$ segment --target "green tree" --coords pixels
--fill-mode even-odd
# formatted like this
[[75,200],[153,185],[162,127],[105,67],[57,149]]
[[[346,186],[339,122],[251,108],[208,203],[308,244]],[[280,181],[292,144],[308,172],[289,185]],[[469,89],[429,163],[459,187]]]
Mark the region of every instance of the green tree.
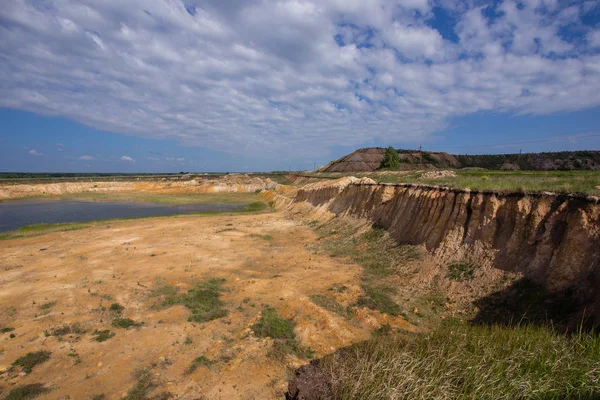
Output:
[[396,150],[390,145],[386,150],[382,161],[379,168],[380,169],[396,170],[400,169],[400,158]]

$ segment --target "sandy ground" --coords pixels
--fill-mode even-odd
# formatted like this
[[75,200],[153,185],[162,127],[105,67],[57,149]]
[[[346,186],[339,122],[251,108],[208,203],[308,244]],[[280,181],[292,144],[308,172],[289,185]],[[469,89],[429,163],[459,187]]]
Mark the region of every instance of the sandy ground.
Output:
[[[360,267],[345,260],[316,254],[317,235],[300,222],[288,219],[281,212],[260,215],[160,218],[118,222],[77,231],[48,234],[31,238],[0,241],[0,327],[14,327],[14,339],[8,333],[0,334],[0,396],[21,385],[40,382],[53,389],[41,399],[87,399],[103,394],[108,399],[120,399],[135,385],[134,370],[151,367],[157,388],[151,393],[168,392],[181,399],[267,399],[283,397],[290,369],[308,362],[290,355],[278,361],[267,356],[273,340],[256,338],[249,328],[257,320],[264,305],[271,305],[296,323],[295,332],[302,345],[312,347],[317,357],[366,338],[383,323],[411,329],[402,319],[385,316],[362,308],[350,321],[316,306],[308,296],[315,294],[334,296],[340,303],[349,304],[359,295]],[[205,323],[188,323],[189,310],[180,305],[160,310],[152,307],[155,302],[148,294],[160,279],[185,291],[201,280],[213,277],[226,278],[222,300],[229,312],[226,317]],[[40,350],[51,351],[50,360],[37,366],[27,375],[10,366],[19,357]],[[124,306],[123,316],[143,323],[142,327],[128,330],[111,327],[111,313],[102,310],[115,302]],[[79,322],[87,332],[81,335],[66,335],[61,341],[43,331]],[[185,372],[194,358],[202,355],[215,362],[209,367],[202,366],[190,375]],[[92,331],[109,329],[117,335],[101,344],[93,340]],[[328,290],[335,284],[347,285],[348,291],[338,293]],[[250,234],[271,235],[272,239],[257,237]],[[48,309],[40,309],[41,305],[54,302]]]

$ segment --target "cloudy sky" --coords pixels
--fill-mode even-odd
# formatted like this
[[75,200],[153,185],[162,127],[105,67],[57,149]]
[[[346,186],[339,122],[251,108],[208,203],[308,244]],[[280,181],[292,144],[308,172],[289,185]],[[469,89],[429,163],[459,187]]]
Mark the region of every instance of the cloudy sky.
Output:
[[492,153],[586,149],[600,149],[600,5],[598,1],[539,0],[507,1],[415,0],[127,0],[9,0],[0,9],[0,171],[234,171],[312,168],[359,147],[390,145],[462,153]]

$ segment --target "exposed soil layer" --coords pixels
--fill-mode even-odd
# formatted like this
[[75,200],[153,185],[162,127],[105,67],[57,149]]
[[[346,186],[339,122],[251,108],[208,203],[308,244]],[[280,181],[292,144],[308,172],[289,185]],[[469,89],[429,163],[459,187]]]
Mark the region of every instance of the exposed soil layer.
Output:
[[153,180],[145,179],[133,181],[119,181],[69,182],[22,184],[8,184],[0,185],[0,200],[44,196],[52,196],[77,193],[175,193],[205,193],[228,192],[253,192],[262,190],[273,189],[280,185],[268,178],[262,178],[254,176],[232,174],[216,178],[200,177],[194,179],[175,181],[165,178],[161,180]]
[[568,195],[482,192],[405,184],[376,184],[358,180],[350,177],[331,182],[322,182],[308,185],[299,190],[292,207],[304,214],[322,217],[326,214],[367,220],[375,226],[385,229],[401,244],[424,245],[436,258],[445,262],[466,260],[473,258],[503,270],[521,273],[527,278],[551,291],[575,291],[587,313],[592,315],[595,323],[600,321],[600,301],[598,294],[600,283],[600,211],[599,198]]
[[[287,368],[296,368],[308,361],[286,352],[273,359],[273,339],[257,338],[250,328],[260,316],[263,306],[273,306],[282,316],[294,320],[297,343],[313,350],[315,357],[320,357],[337,349],[368,338],[373,330],[385,324],[414,331],[402,318],[383,315],[375,311],[360,308],[350,320],[321,308],[310,300],[310,295],[330,296],[343,305],[351,304],[359,296],[361,268],[347,260],[331,258],[313,251],[318,236],[306,226],[288,219],[281,212],[255,215],[165,218],[116,222],[75,231],[4,241],[0,247],[0,328],[14,329],[0,332],[0,398],[16,387],[40,383],[48,390],[39,399],[86,399],[98,395],[118,400],[137,385],[148,388],[150,397],[158,393],[170,393],[179,399],[281,399],[287,388]],[[164,286],[185,293],[197,283],[209,278],[224,278],[221,298],[228,315],[208,322],[187,322],[191,311],[182,305],[161,307],[160,297],[153,297],[153,291]],[[31,374],[22,373],[20,367],[10,366],[21,356],[40,351],[50,351],[49,360],[33,367]],[[336,284],[348,287],[343,293],[331,292],[330,288]]]

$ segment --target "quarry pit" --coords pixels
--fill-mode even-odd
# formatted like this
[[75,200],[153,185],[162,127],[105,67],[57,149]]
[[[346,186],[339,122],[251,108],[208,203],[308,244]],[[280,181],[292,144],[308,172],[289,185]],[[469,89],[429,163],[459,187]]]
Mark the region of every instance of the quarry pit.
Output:
[[[100,399],[145,398],[216,399],[283,399],[294,370],[311,361],[366,339],[383,328],[401,332],[426,332],[438,320],[481,312],[480,299],[508,289],[524,277],[551,293],[567,293],[578,301],[565,323],[574,320],[599,321],[597,292],[600,263],[600,205],[594,196],[570,196],[547,193],[491,193],[417,185],[378,184],[368,179],[346,178],[290,186],[259,178],[235,177],[223,182],[105,183],[12,186],[0,188],[3,198],[86,192],[184,194],[259,192],[268,208],[256,213],[183,216],[97,223],[82,229],[11,238],[0,241],[0,328],[9,328],[0,335],[0,396],[20,386],[43,384],[42,399]],[[355,258],[333,250],[331,245],[347,238],[364,250],[368,245],[359,240],[375,227],[382,240],[406,246],[420,256],[394,264],[395,274],[365,282],[365,271]],[[190,310],[181,304],[165,305],[163,301],[169,292],[186,293],[210,279],[221,281],[220,300],[226,315],[205,322],[189,322]],[[259,336],[254,328],[266,309],[275,309],[285,320],[293,321],[296,350],[276,354],[278,340]],[[391,298],[401,309],[387,314],[363,300],[370,284],[377,289],[383,280],[395,288]],[[49,352],[49,359],[27,372],[13,363],[22,356],[41,351]],[[447,269],[462,262],[477,266],[469,280],[453,280]],[[136,388],[145,389],[144,397],[131,397]],[[121,327],[115,320],[132,320],[131,326]],[[107,332],[108,339],[98,342],[98,332]],[[433,285],[440,300],[431,297]]]

